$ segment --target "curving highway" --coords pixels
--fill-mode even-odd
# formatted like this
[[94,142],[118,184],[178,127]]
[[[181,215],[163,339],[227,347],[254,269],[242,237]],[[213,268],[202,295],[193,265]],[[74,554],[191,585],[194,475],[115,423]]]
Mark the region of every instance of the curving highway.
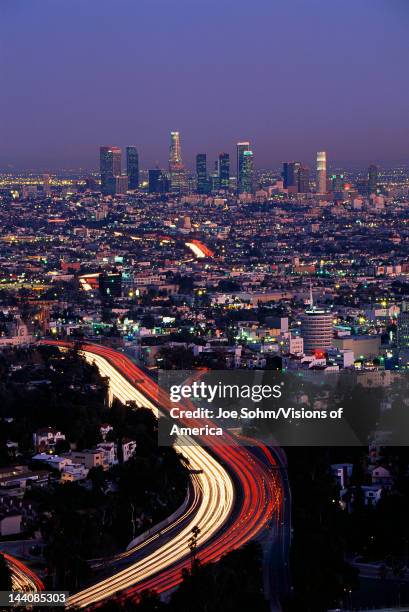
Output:
[[[200,530],[197,553],[197,557],[202,562],[217,561],[224,553],[241,546],[271,528],[272,521],[280,524],[282,505],[282,488],[274,457],[271,453],[265,453],[263,458],[236,443],[230,438],[231,447],[221,443],[213,446],[211,452],[192,440],[182,445],[182,440],[177,440],[176,449],[189,459],[190,468],[196,472],[192,478],[194,496],[185,513],[167,528],[155,534],[120,557],[127,556],[132,560],[126,568],[116,572],[114,565],[112,575],[70,597],[69,605],[79,607],[88,607],[109,597],[117,596],[137,599],[140,592],[145,589],[154,589],[158,592],[165,592],[175,587],[181,580],[181,570],[190,565],[188,542],[193,527],[198,526]],[[112,349],[97,345],[85,344],[80,347],[87,360],[96,364],[102,375],[109,378],[111,394],[123,402],[134,401],[137,405],[151,408],[157,414],[165,414],[171,406],[170,400],[165,392],[126,356]],[[70,343],[45,341],[63,348],[70,348]]]
[[11,571],[12,579],[12,584],[13,590],[28,591],[40,591],[44,589],[44,585],[38,576],[19,560],[5,552],[2,553]]

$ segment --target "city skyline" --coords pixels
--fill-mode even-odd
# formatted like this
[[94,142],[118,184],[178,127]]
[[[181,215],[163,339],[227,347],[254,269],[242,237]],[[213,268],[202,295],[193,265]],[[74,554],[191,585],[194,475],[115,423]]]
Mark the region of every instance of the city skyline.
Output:
[[[125,173],[129,168],[127,162],[128,151],[132,150],[136,156],[136,173],[156,168],[169,171],[170,160],[169,145],[165,144],[177,134],[179,139],[183,139],[183,150],[185,150],[185,136],[180,130],[169,130],[166,135],[166,140],[160,150],[164,150],[165,154],[159,161],[158,157],[151,163],[143,157],[143,151],[138,145],[130,144],[131,140],[125,144],[118,144],[118,140],[114,140],[115,144],[105,145],[97,144],[93,157],[93,163],[88,166],[78,166],[50,165],[42,166],[20,167],[11,165],[0,167],[0,173],[15,172],[43,172],[48,171],[56,173],[63,171],[98,173],[100,169],[100,157],[97,152],[103,149],[114,149],[124,155],[124,164],[122,169]],[[197,146],[194,155],[188,157],[183,154],[182,165],[184,172],[194,174],[197,168],[197,156],[204,154],[207,159],[209,174],[214,164],[219,164],[222,156],[227,156],[232,162],[232,176],[238,175],[237,156],[238,145],[245,144],[252,148],[249,152],[252,156],[254,170],[266,170],[281,171],[284,164],[305,164],[314,174],[316,171],[317,155],[320,151],[310,151],[306,157],[302,158],[295,153],[286,158],[282,156],[277,158],[270,164],[264,165],[257,162],[259,157],[257,148],[252,140],[245,140],[239,139],[235,142],[229,142],[229,146],[213,150],[218,151],[214,154]],[[409,165],[409,161],[405,159],[395,159],[387,160],[373,156],[361,160],[345,159],[340,160],[329,155],[328,149],[321,152],[326,155],[326,162],[327,172],[337,168],[346,168],[366,171],[369,165],[390,168]],[[181,148],[180,144],[176,145]]]
[[[184,133],[184,157],[186,165],[193,168],[196,152],[207,151],[211,160],[221,151],[234,152],[227,145],[248,138],[257,152],[256,167],[271,167],[286,159],[301,158],[310,163],[315,151],[326,150],[330,159],[353,162],[406,161],[407,155],[408,127],[406,117],[407,81],[402,77],[408,51],[407,31],[408,13],[404,2],[379,0],[369,3],[344,2],[341,7],[319,0],[306,4],[297,0],[283,4],[257,0],[250,13],[245,1],[217,3],[211,0],[198,8],[183,0],[171,4],[158,0],[157,7],[145,1],[138,3],[122,0],[117,5],[128,18],[112,21],[109,3],[105,0],[85,4],[75,0],[67,4],[45,0],[39,3],[2,2],[1,34],[4,50],[0,60],[5,94],[0,103],[3,143],[0,155],[0,168],[95,168],[94,150],[103,142],[115,142],[122,147],[136,143],[143,167],[165,166],[167,155],[167,135],[170,128]],[[214,8],[219,19],[214,23]]]

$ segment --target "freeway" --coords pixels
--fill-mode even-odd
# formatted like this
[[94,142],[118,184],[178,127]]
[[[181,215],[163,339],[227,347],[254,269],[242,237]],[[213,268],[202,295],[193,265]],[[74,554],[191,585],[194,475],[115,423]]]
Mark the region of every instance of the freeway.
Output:
[[[213,446],[211,452],[194,440],[178,440],[175,445],[177,450],[188,459],[192,471],[196,472],[193,482],[196,501],[194,511],[176,526],[170,526],[170,533],[156,534],[155,542],[142,543],[137,560],[133,559],[125,569],[115,571],[108,577],[70,597],[69,605],[79,607],[87,607],[114,596],[138,599],[140,592],[145,589],[154,589],[160,593],[169,591],[182,581],[181,570],[190,566],[190,552],[187,544],[193,527],[198,526],[200,530],[197,552],[197,558],[202,562],[216,561],[225,553],[243,545],[271,528],[272,523],[281,524],[282,496],[281,481],[273,455],[269,453],[263,461],[249,450],[230,439],[228,447],[222,443]],[[163,390],[127,357],[121,353],[100,345],[84,344],[80,348],[87,360],[96,364],[102,375],[109,378],[110,393],[123,402],[133,401],[139,406],[149,407],[157,414],[166,414],[172,406],[169,398]],[[43,341],[64,348],[69,348],[71,344],[58,341]]]
[[214,252],[201,242],[195,239],[185,243],[186,245],[193,253],[198,259],[209,257],[210,258],[214,257]]
[[20,561],[14,557],[4,552],[3,555],[11,571],[13,590],[30,591],[40,591],[44,589],[44,586],[42,582],[35,573]]

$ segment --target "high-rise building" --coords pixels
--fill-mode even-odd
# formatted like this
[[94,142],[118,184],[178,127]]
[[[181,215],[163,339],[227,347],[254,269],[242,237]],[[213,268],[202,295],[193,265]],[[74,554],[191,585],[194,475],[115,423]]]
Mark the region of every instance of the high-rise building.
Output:
[[288,189],[293,187],[296,188],[298,187],[297,182],[298,184],[298,171],[301,165],[300,162],[292,161],[288,162],[283,162],[283,174],[282,172],[283,179],[283,185],[284,189]]
[[308,355],[317,351],[324,352],[332,346],[333,342],[333,316],[330,311],[314,306],[312,290],[310,285],[310,306],[305,310],[304,314],[301,318],[301,335],[304,341],[304,352]]
[[253,193],[254,185],[254,167],[253,152],[249,150],[243,152],[243,162],[241,180],[241,193],[245,193],[249,194]]
[[317,193],[321,194],[325,194],[327,191],[327,177],[326,156],[326,152],[322,151],[317,153],[316,165],[317,175]]
[[157,193],[162,194],[166,193],[170,191],[170,183],[168,177],[158,168],[148,170],[148,193]]
[[237,189],[238,193],[244,193],[243,184],[243,175],[245,159],[244,158],[244,153],[250,151],[250,142],[248,141],[237,142]]
[[100,149],[100,164],[101,186],[102,195],[113,195],[115,192],[115,178],[121,175],[122,152],[119,147],[102,146]]
[[159,181],[161,173],[161,171],[158,167],[154,169],[150,169],[148,172],[148,192],[151,193],[159,193]]
[[219,171],[218,167],[218,163],[216,161],[216,166],[215,170],[211,173],[209,177],[210,187],[210,191],[213,193],[218,192],[220,188]]
[[208,193],[209,189],[209,183],[207,173],[207,157],[205,153],[201,153],[196,155],[196,167],[197,189],[198,194],[204,194]]
[[368,169],[368,186],[369,194],[376,193],[377,189],[378,177],[378,169],[376,165],[372,164],[371,164]]
[[171,188],[169,176],[166,172],[161,172],[159,179],[159,193],[163,194],[168,193],[169,193]]
[[180,141],[180,133],[177,131],[173,131],[171,134],[171,138],[169,154],[169,165],[174,164],[182,164],[181,146]]
[[127,174],[129,181],[129,189],[135,190],[139,188],[139,156],[137,150],[135,146],[127,146],[126,149]]
[[229,191],[230,173],[230,157],[228,153],[219,153],[218,163],[219,185],[221,190]]
[[169,154],[169,167],[171,186],[172,191],[179,193],[184,193],[187,189],[187,180],[186,171],[182,162],[180,138],[180,134],[177,130],[171,133],[171,138]]
[[333,315],[328,311],[319,308],[314,305],[305,310],[304,314],[301,319],[301,335],[304,341],[304,353],[310,354],[316,351],[320,351],[324,352],[332,346],[333,342]]
[[298,193],[310,193],[310,171],[309,167],[304,165],[300,165],[298,169],[297,176],[297,189]]

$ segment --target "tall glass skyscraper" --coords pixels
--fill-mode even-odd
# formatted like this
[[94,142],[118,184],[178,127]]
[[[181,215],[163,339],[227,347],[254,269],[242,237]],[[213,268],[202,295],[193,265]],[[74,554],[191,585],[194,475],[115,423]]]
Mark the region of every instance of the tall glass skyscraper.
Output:
[[298,177],[298,171],[300,167],[300,162],[291,161],[289,162],[283,162],[283,174],[282,172],[283,179],[283,187],[286,189],[293,187],[297,187]]
[[317,193],[322,194],[326,194],[327,190],[327,171],[326,156],[326,152],[322,151],[317,153],[317,161],[316,159],[317,164],[316,168],[317,172]]
[[368,169],[368,186],[369,194],[374,193],[376,193],[378,180],[378,169],[376,165],[372,164],[371,164]]
[[121,175],[122,155],[121,149],[117,147],[103,146],[100,149],[100,164],[101,190],[103,195],[113,195],[115,192],[116,177]]
[[169,168],[172,192],[183,193],[187,191],[187,182],[186,171],[182,162],[180,138],[180,134],[177,130],[171,133],[171,139],[169,153]]
[[300,165],[297,175],[297,189],[299,193],[308,193],[310,190],[310,172],[309,167],[304,165]]
[[177,130],[171,133],[171,138],[169,154],[169,164],[182,164],[181,148],[180,141],[180,134]]
[[170,187],[168,177],[158,168],[148,170],[149,183],[148,181],[148,189],[149,193],[158,193],[163,194],[168,192]]
[[244,170],[245,160],[244,156],[245,152],[250,151],[250,142],[248,141],[237,142],[237,189],[238,193],[244,193],[245,191],[243,182],[244,178]]
[[139,185],[139,158],[137,150],[135,146],[126,146],[126,157],[127,167],[128,183],[129,189],[138,189]]
[[201,153],[196,155],[196,166],[197,188],[197,192],[200,194],[204,194],[208,193],[209,189],[209,183],[207,173],[207,157],[205,153]]
[[253,152],[249,150],[243,151],[243,157],[239,188],[239,193],[246,193],[250,194],[253,193],[254,186],[253,182],[254,176],[253,177],[254,169]]
[[218,161],[219,181],[219,186],[221,190],[229,191],[230,175],[230,157],[228,153],[220,153]]

